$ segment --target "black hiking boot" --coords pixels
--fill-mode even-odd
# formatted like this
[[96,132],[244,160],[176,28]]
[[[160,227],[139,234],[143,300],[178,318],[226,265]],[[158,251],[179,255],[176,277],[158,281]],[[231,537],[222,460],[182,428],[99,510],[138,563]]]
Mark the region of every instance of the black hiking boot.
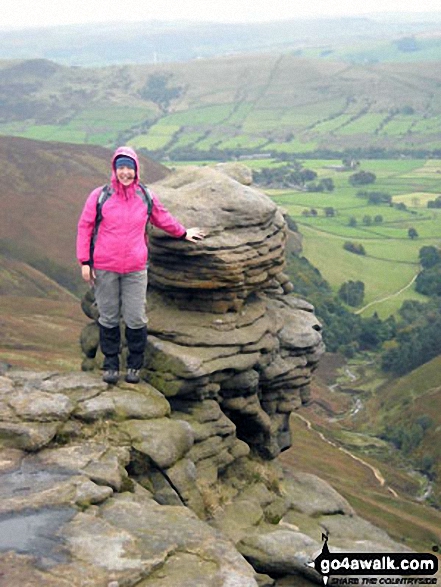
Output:
[[103,374],[102,380],[106,383],[114,385],[118,383],[119,379],[119,371],[115,370],[105,370]]
[[139,383],[140,379],[139,371],[138,369],[128,368],[127,373],[125,379],[126,382],[131,384],[135,384]]

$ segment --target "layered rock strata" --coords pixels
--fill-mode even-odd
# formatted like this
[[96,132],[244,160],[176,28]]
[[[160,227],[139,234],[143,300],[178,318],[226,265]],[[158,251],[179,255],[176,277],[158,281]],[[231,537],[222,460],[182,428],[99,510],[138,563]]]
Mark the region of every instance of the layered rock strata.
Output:
[[[290,445],[289,419],[291,412],[308,399],[308,385],[323,348],[319,324],[309,303],[293,297],[289,280],[283,273],[286,230],[281,211],[264,195],[250,187],[250,175],[241,166],[221,166],[217,169],[185,169],[153,187],[167,206],[188,226],[201,225],[208,233],[206,240],[195,244],[173,240],[154,231],[151,235],[150,291],[148,298],[149,335],[141,384],[104,385],[98,373],[36,373],[10,370],[0,375],[0,587],[43,585],[50,587],[273,587],[323,581],[309,565],[319,555],[321,533],[332,528],[333,541],[343,550],[394,551],[401,549],[384,534],[356,516],[350,505],[321,479],[296,472],[283,472],[275,457]],[[97,310],[90,291],[81,304],[91,321],[81,333],[84,371],[99,368]]]
[[286,235],[284,218],[279,208],[264,194],[248,185],[244,185],[220,171],[208,167],[204,168],[187,168],[171,175],[159,184],[152,186],[159,194],[161,199],[186,226],[199,225],[207,231],[208,237],[204,242],[190,245],[186,242],[178,242],[153,232],[151,240],[151,260],[150,281],[153,286],[164,291],[169,298],[173,299],[183,308],[221,313],[240,310],[250,295],[273,286],[274,280],[283,272]]
[[[152,186],[166,206],[188,226],[200,225],[208,235],[202,242],[190,243],[170,238],[156,230],[151,231],[148,308],[149,334],[143,377],[169,399],[175,413],[199,413],[205,401],[218,403],[219,420],[229,419],[230,426],[196,441],[194,460],[198,470],[209,471],[213,480],[238,456],[250,447],[265,458],[271,459],[290,446],[289,419],[291,412],[307,400],[311,375],[323,350],[320,325],[310,304],[293,296],[291,283],[283,272],[285,260],[286,225],[281,211],[267,196],[250,186],[250,177],[243,166],[222,165],[217,168],[185,168]],[[98,341],[97,327],[91,323],[83,332],[82,345],[86,356],[95,357]],[[97,318],[92,297],[83,300],[83,309],[93,319]],[[93,366],[92,361],[85,361],[84,367]]]
[[[234,425],[221,411],[217,401],[206,399],[198,404],[177,405],[182,411],[173,411],[167,399],[149,384],[108,386],[102,383],[98,374],[9,371],[0,374],[0,587],[44,586],[49,587],[218,587],[277,587],[306,580],[321,583],[321,578],[307,565],[319,554],[321,532],[331,532],[333,546],[342,551],[373,552],[401,552],[402,548],[377,529],[354,514],[349,504],[324,482],[313,475],[282,471],[275,461],[269,463],[247,454],[246,443],[234,446]],[[224,472],[215,485],[209,477],[222,466]],[[199,465],[210,462],[209,456],[215,457],[208,469]]]

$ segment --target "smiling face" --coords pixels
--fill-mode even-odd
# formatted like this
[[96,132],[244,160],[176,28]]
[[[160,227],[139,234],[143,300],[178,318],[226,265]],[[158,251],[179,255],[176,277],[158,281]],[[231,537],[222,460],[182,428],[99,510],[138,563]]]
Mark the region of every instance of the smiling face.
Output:
[[116,175],[119,182],[126,187],[130,185],[135,179],[136,175],[135,170],[128,166],[124,165],[116,167]]

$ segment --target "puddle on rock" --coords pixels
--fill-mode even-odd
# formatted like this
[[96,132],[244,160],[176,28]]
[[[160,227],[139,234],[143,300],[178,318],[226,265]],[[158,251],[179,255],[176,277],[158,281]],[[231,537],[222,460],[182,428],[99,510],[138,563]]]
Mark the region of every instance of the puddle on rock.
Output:
[[48,567],[68,561],[68,554],[63,545],[63,541],[58,535],[59,529],[73,518],[77,511],[72,508],[66,507],[62,508],[49,508],[33,511],[24,511],[0,517],[0,552],[13,550],[21,554],[26,554],[36,557],[40,566]]
[[59,530],[75,516],[78,511],[69,506],[51,506],[33,508],[32,503],[33,496],[53,487],[58,483],[66,480],[75,473],[56,467],[43,466],[36,457],[28,457],[22,461],[20,468],[0,475],[0,499],[6,500],[16,498],[29,499],[29,506],[25,509],[0,515],[0,552],[13,550],[18,553],[34,556],[41,567],[49,567],[68,560],[68,555],[62,540],[59,535]]

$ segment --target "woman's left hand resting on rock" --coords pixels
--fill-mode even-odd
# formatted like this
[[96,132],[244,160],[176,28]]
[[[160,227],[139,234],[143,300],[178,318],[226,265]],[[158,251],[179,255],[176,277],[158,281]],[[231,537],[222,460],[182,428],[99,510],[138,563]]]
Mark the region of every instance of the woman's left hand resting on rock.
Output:
[[206,233],[200,228],[198,227],[188,228],[185,238],[185,240],[192,242],[196,242],[203,239],[206,235]]

